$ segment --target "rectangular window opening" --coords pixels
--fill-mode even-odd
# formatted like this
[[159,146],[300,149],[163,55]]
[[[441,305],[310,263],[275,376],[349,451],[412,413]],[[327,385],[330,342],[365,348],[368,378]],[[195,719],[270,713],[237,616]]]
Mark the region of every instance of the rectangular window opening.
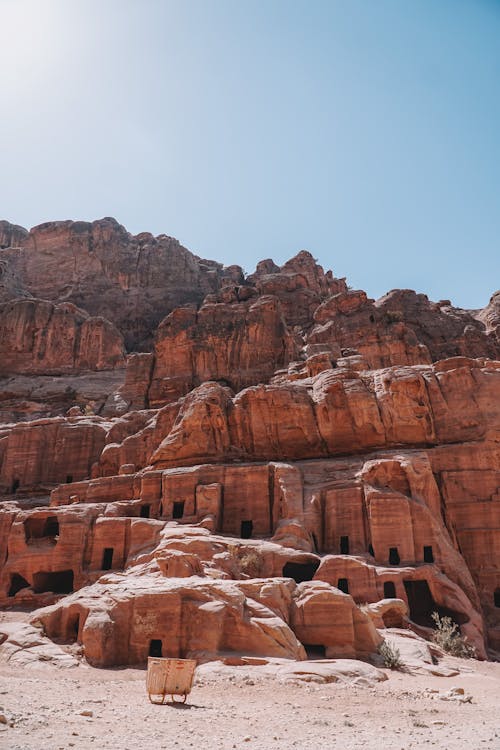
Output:
[[184,508],[185,502],[183,501],[178,501],[173,503],[173,507],[172,518],[175,519],[180,519],[183,517],[184,513]]
[[386,581],[385,583],[384,581],[384,598],[396,598],[396,590],[394,582],[390,581]]
[[253,527],[253,521],[249,520],[245,520],[241,522],[241,526],[240,535],[242,539],[248,539],[252,537]]
[[346,578],[340,578],[338,579],[337,588],[345,594],[349,594],[349,590],[348,579]]
[[150,641],[149,652],[149,656],[153,657],[162,658],[162,639],[153,639]]
[[114,550],[113,548],[105,548],[103,552],[101,570],[108,570],[112,569],[112,566]]
[[389,549],[389,564],[392,565],[399,565],[400,561],[400,558],[397,547],[393,547]]

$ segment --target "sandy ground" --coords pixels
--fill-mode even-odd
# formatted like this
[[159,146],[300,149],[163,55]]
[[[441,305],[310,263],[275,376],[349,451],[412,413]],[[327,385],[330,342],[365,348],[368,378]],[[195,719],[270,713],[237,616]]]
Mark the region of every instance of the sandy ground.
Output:
[[[251,677],[247,668],[225,667],[212,672],[201,667],[186,706],[151,705],[145,690],[145,669],[96,669],[86,666],[64,669],[42,664],[34,668],[16,668],[0,664],[0,713],[14,725],[0,724],[0,747],[11,750],[79,748],[110,748],[123,750],[173,748],[201,748],[205,750],[233,748],[316,750],[320,748],[407,750],[435,745],[448,750],[486,748],[500,750],[500,664],[452,660],[462,670],[460,675],[450,678],[406,674],[385,670],[390,678],[370,688],[341,684],[281,683],[269,675],[259,676],[259,667],[253,667]],[[472,702],[445,701],[441,699],[453,687],[462,687]]]

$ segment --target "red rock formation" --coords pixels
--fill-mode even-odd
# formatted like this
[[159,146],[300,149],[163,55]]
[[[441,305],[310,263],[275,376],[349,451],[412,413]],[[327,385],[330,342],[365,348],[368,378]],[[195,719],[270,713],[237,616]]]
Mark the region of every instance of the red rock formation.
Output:
[[482,310],[478,311],[475,317],[483,323],[488,334],[497,342],[497,347],[500,340],[500,291],[497,291],[491,298],[489,304]]
[[16,277],[16,286],[4,283],[0,290],[0,299],[10,299],[14,296],[31,296],[56,302],[61,300],[71,302],[94,316],[101,316],[115,324],[122,333],[129,348],[146,346],[150,343],[155,327],[166,314],[179,304],[200,301],[207,292],[218,290],[219,279],[223,274],[220,264],[201,260],[193,255],[176,240],[165,235],[154,238],[149,232],[132,236],[112,218],[106,218],[92,223],[67,221],[51,222],[37,226],[29,232],[4,222],[0,229],[0,255],[5,278]]
[[[33,615],[52,637],[83,642],[87,658],[97,666],[145,661],[151,640],[163,640],[166,655],[214,658],[224,652],[305,658],[304,646],[331,656],[371,657],[381,640],[375,628],[407,626],[429,637],[433,611],[452,616],[483,658],[488,648],[500,650],[500,497],[499,493],[500,377],[497,294],[483,311],[469,312],[406,290],[395,290],[375,302],[325,271],[304,251],[280,268],[267,259],[246,279],[239,266],[226,267],[196,258],[171,238],[129,234],[113,220],[45,224],[29,232],[2,221],[0,227],[0,354],[0,487],[6,499],[0,508],[0,604],[51,605]],[[129,354],[124,370],[122,333],[129,347],[153,349]]]
[[198,312],[193,308],[183,308],[175,310],[158,327],[155,345],[155,359],[148,399],[150,406],[159,406],[175,400],[203,382],[211,380],[223,381],[236,390],[255,383],[268,381],[277,369],[286,365],[295,355],[294,343],[283,319],[280,305],[276,298],[265,296],[252,303],[219,304],[204,304]]
[[70,420],[63,418],[37,420],[32,422],[14,425],[0,436],[0,488],[7,493],[21,491],[43,485],[76,481],[89,477],[92,466],[98,459],[104,448],[108,424],[103,420],[95,417]]
[[86,370],[107,370],[125,366],[122,337],[113,325],[103,318],[91,318],[88,314],[69,303],[55,305],[47,301],[30,299],[10,302],[0,305],[0,375],[20,374],[24,375],[45,374],[80,373]]

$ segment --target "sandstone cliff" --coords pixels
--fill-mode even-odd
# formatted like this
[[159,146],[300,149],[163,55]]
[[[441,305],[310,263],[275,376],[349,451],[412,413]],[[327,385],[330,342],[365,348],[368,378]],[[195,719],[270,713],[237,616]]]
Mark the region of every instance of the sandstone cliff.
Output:
[[500,651],[500,354],[498,292],[483,311],[459,310],[446,300],[435,303],[411,290],[394,290],[375,302],[322,269],[305,250],[280,267],[268,258],[247,278],[239,267],[200,260],[170,237],[130,234],[111,218],[95,222],[53,222],[29,231],[0,221],[0,492],[0,603],[46,607],[32,614],[50,637],[82,643],[88,660],[99,666],[143,662],[154,644],[165,655],[210,659],[226,652],[303,659],[307,653],[367,658],[376,651],[384,627],[408,627],[429,638],[435,611],[454,618],[482,658]]

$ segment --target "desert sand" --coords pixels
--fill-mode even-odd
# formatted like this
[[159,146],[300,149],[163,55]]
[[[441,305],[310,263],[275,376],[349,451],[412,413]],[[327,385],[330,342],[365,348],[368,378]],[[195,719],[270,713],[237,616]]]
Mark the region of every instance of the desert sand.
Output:
[[[292,662],[231,667],[218,662],[199,666],[194,685],[185,705],[151,705],[146,693],[146,668],[96,669],[79,660],[78,666],[58,667],[53,663],[35,660],[13,666],[13,660],[0,666],[0,747],[11,750],[46,750],[98,748],[128,750],[143,748],[148,750],[198,748],[206,750],[242,748],[268,750],[332,748],[378,750],[407,750],[435,746],[452,750],[500,749],[500,664],[444,657],[439,666],[457,674],[441,678],[417,667],[401,671],[377,669],[361,662],[351,662],[353,674],[330,674],[336,682],[318,682],[323,665],[343,660]],[[0,616],[9,622],[21,616],[8,611]],[[386,678],[376,682],[371,676],[378,671]],[[310,674],[290,676],[290,668]]]

